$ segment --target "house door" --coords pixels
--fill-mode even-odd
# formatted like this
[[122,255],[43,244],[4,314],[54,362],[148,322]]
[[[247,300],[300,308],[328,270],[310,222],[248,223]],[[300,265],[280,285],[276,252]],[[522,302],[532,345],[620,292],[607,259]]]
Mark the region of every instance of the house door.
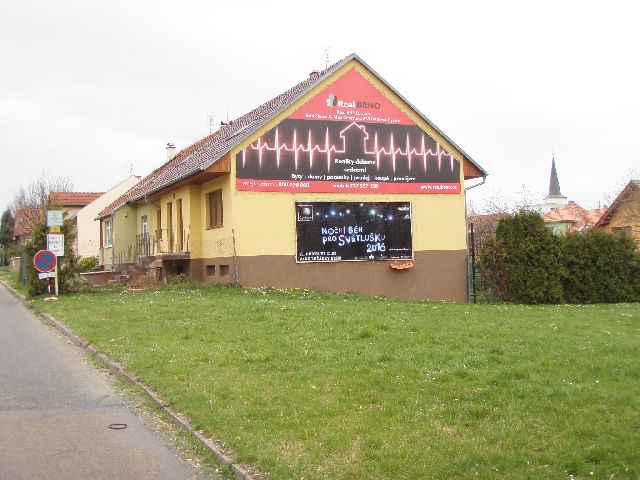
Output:
[[183,220],[182,203],[182,199],[178,199],[176,202],[177,212],[177,225],[178,247],[178,251],[182,252],[184,249],[184,235]]
[[172,202],[168,202],[167,207],[167,233],[168,251],[173,253],[174,249],[174,236],[173,227]]
[[148,232],[148,217],[145,215],[141,217],[141,230],[140,228],[141,233],[139,242],[139,246],[140,254],[146,256],[150,256],[150,240]]

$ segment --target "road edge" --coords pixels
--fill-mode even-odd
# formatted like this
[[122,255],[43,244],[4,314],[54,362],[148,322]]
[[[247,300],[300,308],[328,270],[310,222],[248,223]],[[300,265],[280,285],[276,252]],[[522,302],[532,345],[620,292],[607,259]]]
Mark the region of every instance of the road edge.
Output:
[[95,346],[71,331],[68,327],[51,315],[43,311],[32,303],[23,295],[12,287],[6,280],[0,280],[1,284],[15,297],[19,299],[28,309],[33,310],[45,323],[54,327],[65,336],[70,339],[72,343],[84,350],[103,364],[113,373],[121,377],[131,385],[140,388],[162,412],[166,414],[176,426],[185,430],[201,444],[206,450],[210,452],[223,467],[230,469],[235,480],[260,480],[260,476],[254,473],[245,465],[235,463],[233,456],[223,450],[211,440],[192,427],[188,420],[169,407],[162,397],[137,379],[133,373],[127,371],[118,363],[112,360]]

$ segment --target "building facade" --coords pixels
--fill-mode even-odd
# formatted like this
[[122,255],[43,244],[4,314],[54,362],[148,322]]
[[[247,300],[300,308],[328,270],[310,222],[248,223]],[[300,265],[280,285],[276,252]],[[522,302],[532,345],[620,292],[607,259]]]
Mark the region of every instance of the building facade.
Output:
[[134,264],[148,268],[162,278],[181,273],[206,282],[235,282],[249,287],[306,288],[414,299],[442,299],[462,302],[467,300],[467,246],[465,204],[465,181],[487,176],[482,168],[355,54],[320,72],[313,72],[308,79],[175,155],[101,212],[102,234],[101,263],[115,271]]

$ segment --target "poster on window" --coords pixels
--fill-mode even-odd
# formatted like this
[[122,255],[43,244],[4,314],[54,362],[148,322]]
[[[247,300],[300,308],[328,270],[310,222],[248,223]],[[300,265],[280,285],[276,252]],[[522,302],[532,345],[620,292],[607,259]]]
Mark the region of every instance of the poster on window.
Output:
[[361,261],[373,260],[412,259],[411,204],[407,202],[296,202],[296,220],[297,254],[296,259],[297,263],[316,262],[332,262],[352,260]]
[[236,186],[238,190],[282,192],[343,193],[454,194],[460,193],[460,162],[388,99],[357,71],[353,68],[320,92],[287,118],[240,151],[236,157]]

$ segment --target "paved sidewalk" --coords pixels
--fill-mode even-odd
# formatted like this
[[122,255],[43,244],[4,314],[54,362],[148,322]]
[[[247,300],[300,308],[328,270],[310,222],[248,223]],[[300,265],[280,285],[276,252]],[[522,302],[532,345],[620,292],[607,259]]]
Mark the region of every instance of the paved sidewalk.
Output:
[[[179,454],[169,446],[167,440],[152,431],[126,406],[110,384],[109,376],[89,366],[82,351],[73,346],[53,329],[45,325],[0,286],[0,479],[111,479],[201,479],[208,478],[180,458]],[[110,430],[109,424],[127,424],[124,430]]]

